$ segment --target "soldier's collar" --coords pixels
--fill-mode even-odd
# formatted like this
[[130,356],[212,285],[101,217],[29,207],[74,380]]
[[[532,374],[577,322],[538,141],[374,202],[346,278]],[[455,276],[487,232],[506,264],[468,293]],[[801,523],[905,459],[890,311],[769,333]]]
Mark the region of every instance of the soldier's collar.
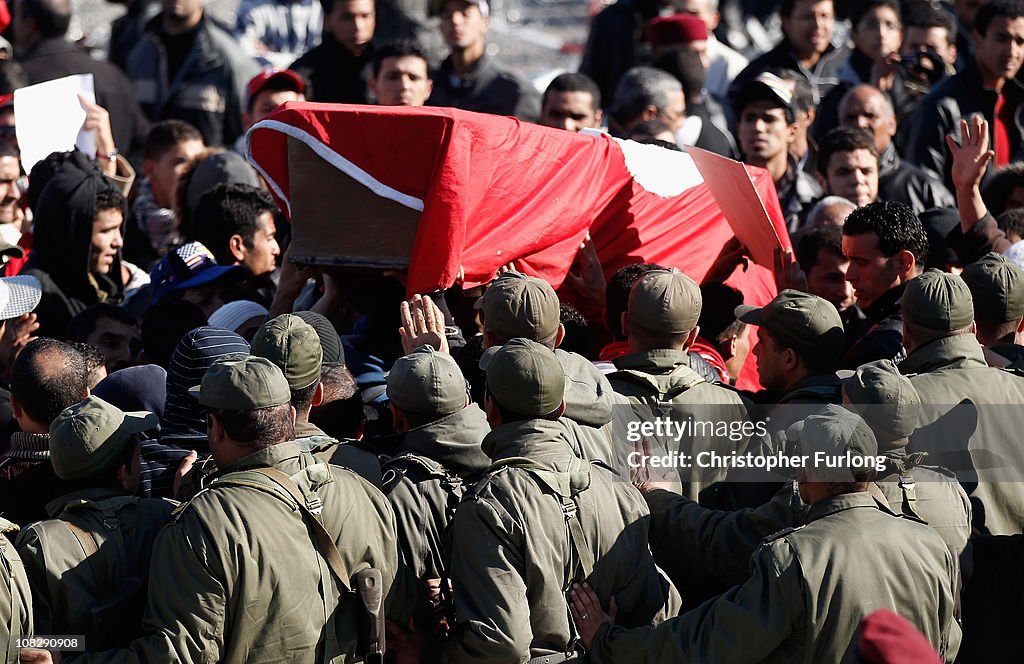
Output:
[[864,491],[837,495],[817,501],[808,509],[805,519],[805,524],[818,520],[849,509],[867,507],[877,509],[878,505],[868,492]]

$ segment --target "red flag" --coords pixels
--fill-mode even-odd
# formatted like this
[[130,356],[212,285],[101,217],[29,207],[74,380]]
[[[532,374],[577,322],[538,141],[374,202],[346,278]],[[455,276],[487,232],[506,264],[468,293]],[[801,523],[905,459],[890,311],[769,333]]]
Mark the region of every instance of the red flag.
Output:
[[[253,127],[249,135],[248,157],[266,180],[285,213],[290,215],[291,184],[288,167],[287,137],[303,142],[326,162],[366,186],[368,191],[421,213],[409,261],[408,292],[422,293],[452,286],[462,269],[466,287],[488,282],[500,266],[514,260],[525,271],[560,286],[586,233],[590,232],[607,275],[632,262],[653,262],[676,267],[700,282],[722,245],[734,235],[688,155],[615,140],[605,135],[583,135],[521,122],[515,119],[442,108],[416,108],[288,103]],[[746,272],[737,271],[728,282],[742,291],[748,304],[764,304],[776,294],[770,270],[753,264]],[[748,169],[783,244],[789,244],[774,186],[766,170]]]

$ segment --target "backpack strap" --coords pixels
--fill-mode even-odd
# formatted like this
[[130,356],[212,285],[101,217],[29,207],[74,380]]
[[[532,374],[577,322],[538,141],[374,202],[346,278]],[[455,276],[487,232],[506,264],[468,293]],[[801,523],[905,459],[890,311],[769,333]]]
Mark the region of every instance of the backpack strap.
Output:
[[[245,486],[263,491],[277,497],[294,508],[297,507],[303,519],[312,532],[315,545],[344,592],[351,591],[351,578],[335,542],[323,525],[321,515],[323,503],[313,487],[301,482],[297,485],[290,476],[274,468],[253,468],[247,470],[231,473],[215,480],[214,484]],[[313,464],[301,472],[307,474],[319,465],[328,466],[322,462]],[[321,486],[327,482],[323,482],[316,486]],[[329,467],[325,470],[330,473]]]
[[110,533],[108,540],[113,540],[117,553],[118,559],[114,569],[119,569],[122,561],[128,559],[120,527],[121,523],[117,512],[127,506],[137,504],[140,499],[134,496],[118,496],[97,501],[82,501],[65,508],[59,516],[57,520],[64,524],[76,539],[83,550],[85,563],[89,564],[98,593],[102,596],[104,589],[110,590],[114,585],[104,572],[97,557],[101,543],[93,532],[87,531],[75,523],[71,516],[75,511],[86,510],[101,512],[102,523]]
[[[11,618],[9,629],[11,643],[17,643],[22,636],[22,617],[23,611],[22,600],[16,577],[24,574],[21,561],[16,552],[12,552],[13,548],[3,533],[5,529],[0,529],[0,561],[6,569],[10,581],[11,601]],[[4,662],[14,663],[18,661],[18,649],[9,649]],[[0,524],[7,523],[0,519]]]

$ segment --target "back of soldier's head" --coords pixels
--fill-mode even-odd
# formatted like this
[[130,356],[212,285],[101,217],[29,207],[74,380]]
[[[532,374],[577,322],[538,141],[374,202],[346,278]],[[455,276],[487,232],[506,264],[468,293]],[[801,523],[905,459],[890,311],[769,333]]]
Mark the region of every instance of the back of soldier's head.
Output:
[[653,270],[663,270],[668,268],[654,263],[636,263],[619,268],[608,281],[606,287],[605,298],[606,302],[605,309],[606,323],[614,338],[618,340],[625,340],[621,326],[621,316],[627,310],[630,293],[637,280],[644,274]]
[[974,321],[973,297],[966,283],[960,276],[932,269],[907,283],[901,302],[904,325],[904,345],[909,352],[924,344],[941,338],[970,332]]
[[634,285],[630,293],[626,317],[628,321],[626,332],[632,346],[648,350],[669,348],[682,350],[688,338],[697,326],[702,308],[701,291],[694,281],[674,268],[668,270],[654,270],[643,275]]
[[366,421],[366,415],[362,398],[357,385],[349,370],[343,363],[333,362],[325,362],[321,368],[321,381],[324,392],[323,401],[318,405],[311,408],[308,420],[330,436],[340,439],[356,439],[361,437]]
[[314,394],[320,379],[323,354],[318,336],[314,328],[298,316],[291,314],[283,314],[264,323],[257,331],[252,341],[251,350],[253,355],[266,358],[280,368],[287,380],[292,395],[291,402],[300,416],[304,416],[312,405]]
[[553,288],[546,281],[517,272],[511,271],[498,276],[488,287],[475,306],[482,314],[485,336],[490,345],[500,345],[514,338],[526,338],[543,344],[553,349],[557,344],[559,328],[559,300]]
[[39,338],[29,343],[16,358],[11,369],[11,391],[25,415],[39,425],[48,427],[63,410],[85,399],[88,392],[88,370],[80,353],[68,344],[51,338]]
[[892,360],[880,360],[862,365],[855,371],[842,376],[843,405],[862,417],[874,433],[882,451],[906,446],[919,421],[921,405],[920,396],[909,378],[903,375]]
[[437,352],[429,346],[422,346],[412,352],[396,360],[387,377],[387,394],[391,404],[403,414],[412,428],[444,418],[466,407],[468,386],[459,366],[449,354]]
[[971,291],[974,307],[974,315],[980,330],[1000,338],[1015,332],[1024,317],[1024,271],[1001,254],[990,253],[977,261],[966,266],[960,276]]
[[543,345],[527,339],[516,338],[500,347],[490,347],[482,356],[480,364],[486,375],[486,404],[494,405],[501,416],[502,423],[533,419],[557,420],[564,408],[565,377],[561,364],[553,351]]

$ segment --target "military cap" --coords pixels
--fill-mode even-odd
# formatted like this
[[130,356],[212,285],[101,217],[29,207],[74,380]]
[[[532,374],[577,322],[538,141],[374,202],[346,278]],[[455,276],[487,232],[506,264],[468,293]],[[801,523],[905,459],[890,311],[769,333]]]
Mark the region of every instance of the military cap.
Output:
[[324,316],[314,311],[304,310],[293,313],[314,328],[319,338],[323,356],[323,363],[345,363],[344,350],[338,333],[331,322]]
[[485,371],[488,391],[503,408],[519,415],[537,417],[545,416],[560,408],[563,402],[565,377],[561,364],[553,352],[545,346],[531,340],[516,338],[499,347],[491,347],[483,354],[479,366]]
[[892,440],[885,442],[904,441],[915,430],[919,420],[921,404],[919,394],[909,378],[901,374],[893,361],[884,359],[862,365],[855,371],[841,373],[842,389],[849,403],[847,407],[860,415],[874,431],[883,434]]
[[486,329],[505,339],[522,338],[543,342],[553,338],[557,332],[560,321],[560,303],[552,287],[544,280],[510,270],[496,278],[488,287],[481,298],[474,305],[476,309],[482,310]]
[[784,345],[794,349],[802,355],[816,357],[836,357],[843,351],[844,329],[842,320],[834,305],[820,297],[787,288],[779,293],[773,300],[763,307],[744,305],[736,307],[734,314],[740,321],[765,328]]
[[291,395],[287,380],[279,367],[263,357],[232,355],[220,359],[207,370],[200,385],[190,388],[189,393],[203,405],[211,409],[235,411],[262,409],[290,403]]
[[993,252],[966,266],[961,273],[961,277],[970,289],[977,315],[997,323],[1017,322],[1024,314],[1024,271],[1004,256]]
[[446,415],[462,409],[466,405],[467,383],[456,361],[448,354],[438,352],[428,345],[424,345],[395,361],[387,377],[387,395],[391,402],[403,411],[429,415]]
[[97,396],[90,396],[83,401],[62,411],[50,426],[49,445],[52,465],[57,476],[65,481],[91,477],[111,467],[131,441],[133,435],[157,427],[158,417],[150,412],[124,412]]
[[688,333],[696,327],[701,313],[702,301],[700,290],[696,283],[677,269],[673,268],[668,270],[654,270],[646,273],[633,285],[628,302],[628,312],[630,323],[652,331],[668,334],[677,334]]
[[901,301],[902,314],[905,322],[927,330],[939,332],[951,332],[969,327],[974,319],[974,312],[972,295],[965,282],[958,276],[930,268],[920,276],[909,281],[906,286]]
[[[827,460],[842,460],[849,453],[850,457],[875,457],[878,453],[876,437],[864,420],[857,414],[840,406],[830,404],[805,419],[790,426],[786,432],[786,439],[799,443],[799,453],[809,458],[805,468],[809,480],[833,482],[849,481],[863,475],[866,470],[873,469],[874,463],[863,467],[840,466],[829,467]],[[819,463],[818,453],[824,456],[825,462]]]
[[281,369],[287,380],[290,388],[296,390],[308,387],[319,381],[323,355],[319,337],[315,329],[297,316],[290,314],[283,314],[264,323],[258,330],[251,343],[251,351],[253,355],[268,359]]

